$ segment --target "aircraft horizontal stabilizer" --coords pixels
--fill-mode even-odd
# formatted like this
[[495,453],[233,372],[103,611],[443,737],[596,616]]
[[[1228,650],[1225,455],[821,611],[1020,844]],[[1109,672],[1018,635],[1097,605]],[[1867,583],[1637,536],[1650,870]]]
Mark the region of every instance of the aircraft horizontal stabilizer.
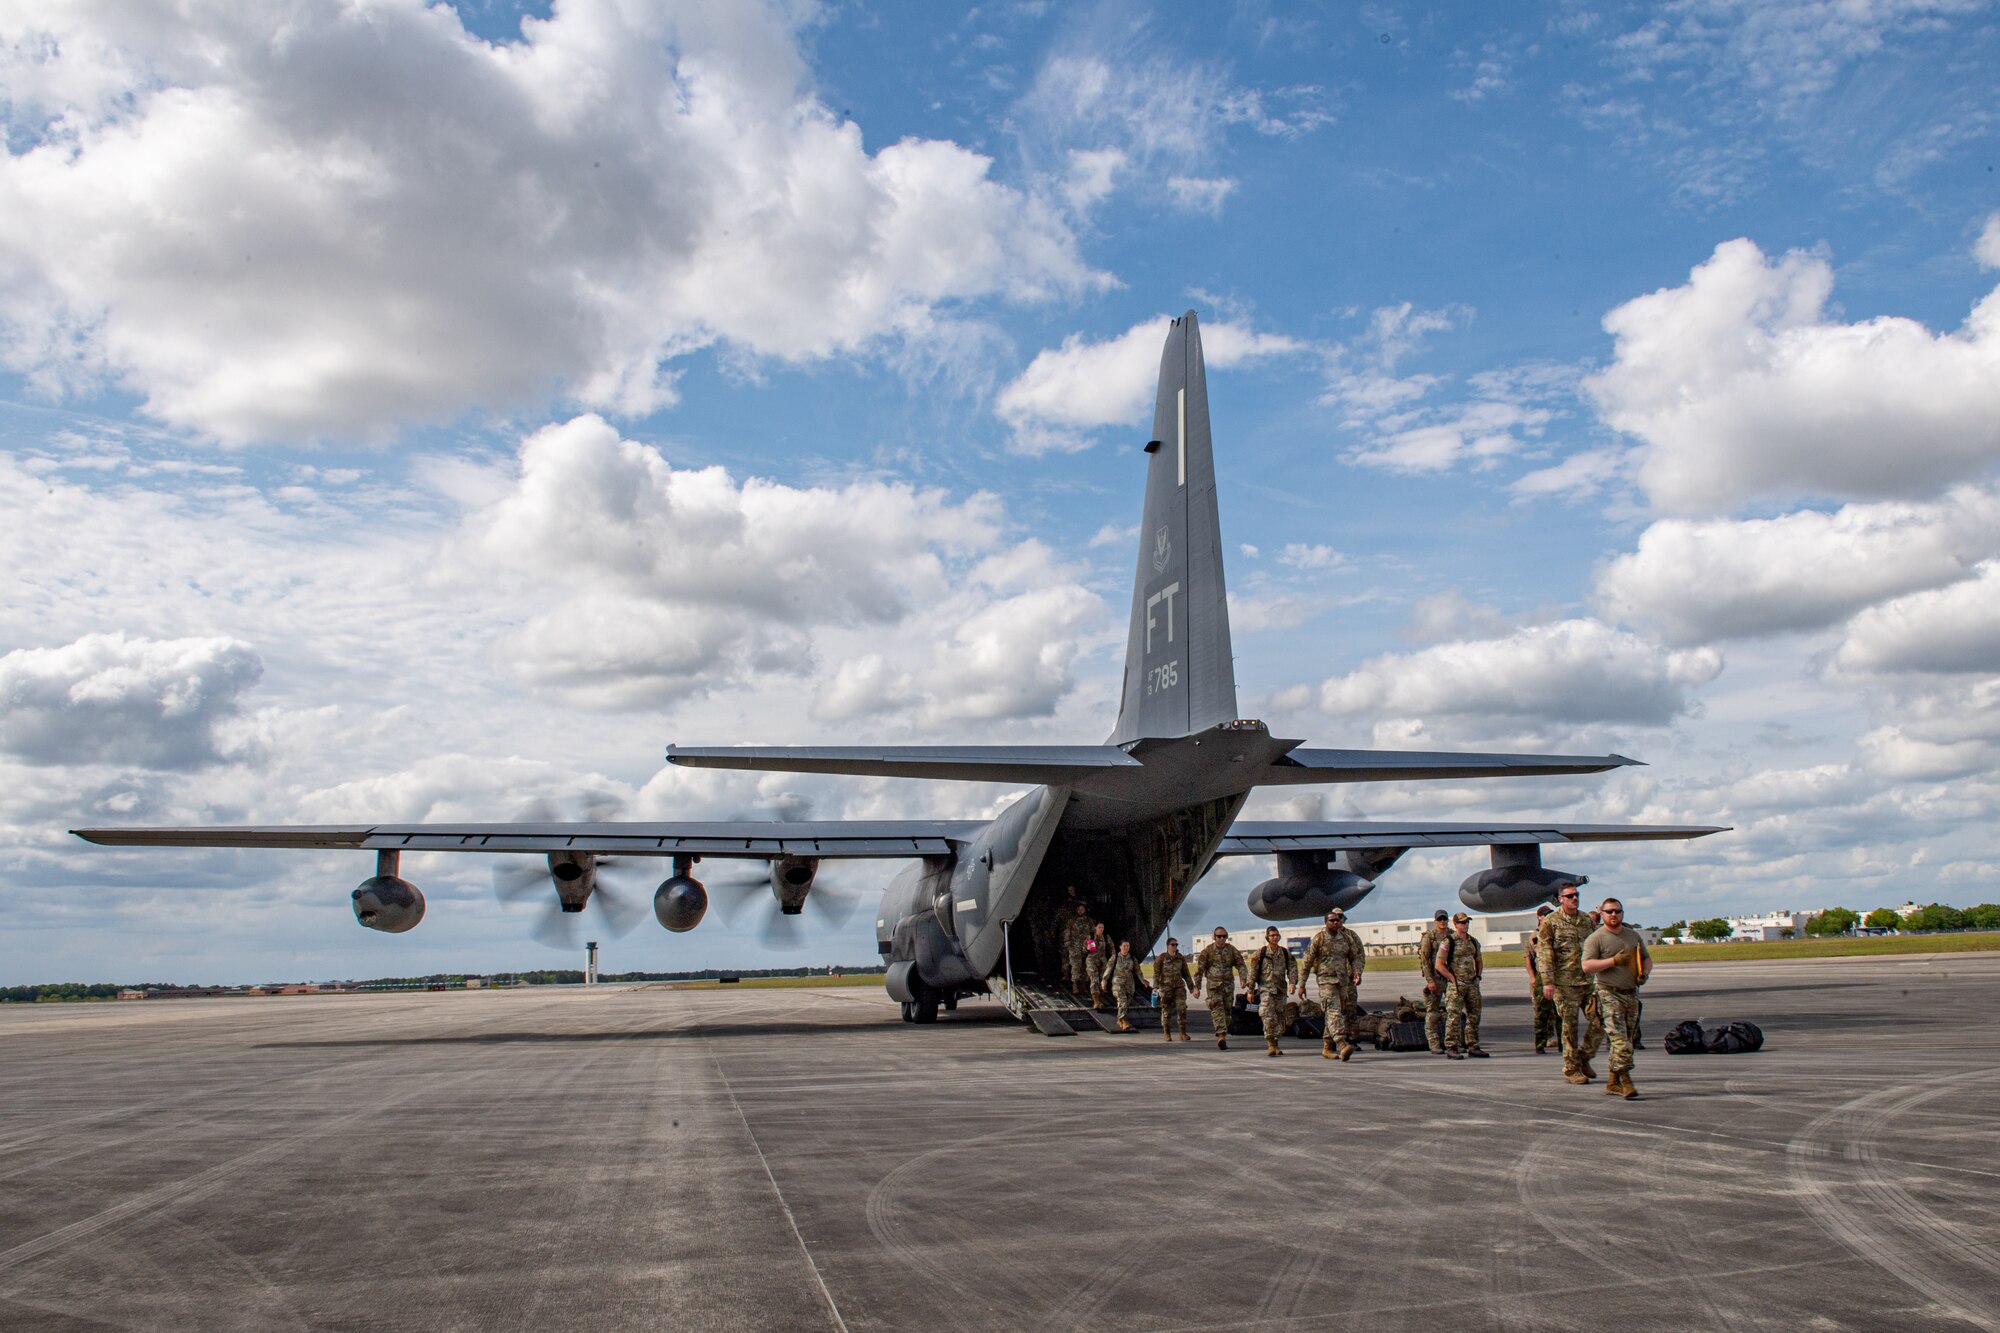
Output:
[[1601,772],[1642,762],[1615,754],[1600,756],[1322,749],[1298,748],[1271,764],[1258,780],[1260,786],[1399,780],[1438,780],[1442,779],[1580,774]]
[[688,747],[668,745],[667,761],[682,766],[748,770],[1066,786],[1109,769],[1143,767],[1142,763],[1117,746],[834,746],[812,747]]

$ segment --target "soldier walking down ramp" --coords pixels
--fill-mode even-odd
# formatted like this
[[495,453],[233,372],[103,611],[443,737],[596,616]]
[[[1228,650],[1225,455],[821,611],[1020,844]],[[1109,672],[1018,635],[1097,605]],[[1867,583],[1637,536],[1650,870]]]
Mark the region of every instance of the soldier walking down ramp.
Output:
[[1544,995],[1555,1003],[1559,1016],[1565,1080],[1574,1084],[1587,1084],[1596,1077],[1590,1061],[1598,1049],[1601,1033],[1596,1012],[1584,1013],[1591,997],[1590,981],[1582,969],[1583,945],[1595,928],[1590,917],[1578,910],[1578,886],[1572,882],[1560,887],[1557,910],[1541,920],[1536,937],[1537,967],[1544,984]]
[[1454,1059],[1488,1057],[1478,1041],[1481,1010],[1480,979],[1484,971],[1480,943],[1469,934],[1470,915],[1462,911],[1453,915],[1453,933],[1443,941],[1436,952],[1435,965],[1447,984],[1445,1007],[1447,1016],[1445,1038],[1447,1056]]
[[1434,958],[1439,945],[1448,934],[1447,913],[1441,908],[1434,913],[1433,924],[1421,934],[1418,944],[1418,966],[1422,981],[1420,994],[1428,1048],[1432,1054],[1443,1054],[1443,984],[1434,967]]
[[[1559,1040],[1558,1017],[1554,1001],[1544,993],[1543,983],[1538,970],[1537,950],[1532,939],[1524,950],[1525,965],[1533,1014],[1534,1054],[1543,1054],[1551,1042]],[[1554,909],[1546,903],[1537,908],[1537,927]]]
[[1650,953],[1637,931],[1624,925],[1622,902],[1607,898],[1600,909],[1602,925],[1585,940],[1580,967],[1594,982],[1599,1012],[1610,1046],[1610,1072],[1605,1093],[1631,1099],[1638,1095],[1631,1078],[1638,1022],[1637,989],[1643,983],[1651,966]]
[[1110,962],[1112,944],[1105,926],[1099,921],[1086,941],[1085,963],[1089,1003],[1095,1008],[1103,1008],[1105,1004],[1105,981]]
[[1129,1019],[1130,1007],[1136,994],[1139,980],[1139,960],[1132,952],[1130,940],[1119,942],[1117,953],[1111,957],[1106,967],[1105,982],[1115,1001],[1119,1031],[1132,1031]]
[[1282,1054],[1278,1039],[1283,1030],[1286,999],[1298,976],[1297,962],[1283,944],[1279,930],[1276,926],[1267,928],[1264,944],[1251,955],[1248,967],[1251,986],[1258,997],[1263,1030],[1269,1056],[1276,1057]]
[[1063,982],[1071,992],[1081,998],[1086,996],[1089,985],[1086,964],[1087,944],[1097,925],[1091,918],[1085,905],[1078,903],[1069,919],[1063,923],[1062,938]]
[[1325,927],[1313,937],[1300,964],[1301,995],[1305,976],[1317,976],[1325,1014],[1324,1057],[1348,1061],[1355,1050],[1350,1016],[1355,1008],[1355,995],[1365,967],[1365,950],[1357,933],[1345,926],[1344,911],[1337,908],[1327,913]]
[[1191,966],[1192,960],[1180,952],[1177,939],[1170,937],[1166,942],[1164,951],[1154,959],[1153,983],[1159,1009],[1164,1039],[1174,1040],[1174,1029],[1177,1022],[1180,1040],[1190,1040],[1187,1028],[1187,1001],[1189,987],[1195,976]]
[[1219,1050],[1225,1048],[1234,996],[1234,978],[1240,975],[1247,986],[1249,977],[1244,955],[1228,942],[1226,928],[1217,927],[1209,944],[1195,958],[1196,996],[1204,985],[1208,990],[1207,1002]]

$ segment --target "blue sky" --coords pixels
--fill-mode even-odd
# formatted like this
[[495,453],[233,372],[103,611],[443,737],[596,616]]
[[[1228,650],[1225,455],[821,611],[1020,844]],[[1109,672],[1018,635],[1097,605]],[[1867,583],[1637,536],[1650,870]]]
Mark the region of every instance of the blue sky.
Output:
[[[564,4],[548,9],[299,0],[279,7],[192,4],[172,23],[102,5],[0,7],[0,505],[8,589],[0,621],[0,979],[330,977],[559,964],[471,858],[411,860],[432,907],[417,932],[389,938],[353,926],[346,891],[369,870],[356,855],[103,852],[63,836],[75,824],[505,819],[535,800],[613,800],[634,817],[977,815],[1006,803],[1006,790],[662,771],[665,743],[1102,739],[1113,714],[1151,381],[1166,317],[1193,307],[1205,323],[1242,711],[1319,744],[1624,751],[1650,767],[1586,781],[1339,789],[1260,802],[1260,814],[1725,822],[1739,831],[1686,848],[1596,848],[1570,858],[1653,920],[1754,908],[2000,898],[2000,487],[2000,206],[1996,10],[1988,3],[1342,6]],[[646,924],[606,948],[615,969],[866,960],[866,914],[790,953],[766,950],[750,912],[677,938]],[[1422,912],[1482,861],[1469,852],[1410,858],[1384,878],[1364,915]],[[1248,863],[1212,875],[1178,925],[1243,922]],[[843,874],[862,893],[891,867]]]

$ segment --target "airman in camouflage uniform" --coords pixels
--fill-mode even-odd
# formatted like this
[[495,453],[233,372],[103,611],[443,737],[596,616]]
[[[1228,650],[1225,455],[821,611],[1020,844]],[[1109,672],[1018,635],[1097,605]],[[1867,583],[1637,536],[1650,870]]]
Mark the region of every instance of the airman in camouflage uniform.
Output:
[[1447,912],[1440,908],[1434,913],[1433,924],[1421,934],[1418,944],[1418,964],[1422,979],[1421,1002],[1428,1048],[1432,1054],[1444,1054],[1443,1033],[1444,1018],[1443,1003],[1443,982],[1435,971],[1434,960],[1438,946],[1449,933]]
[[1115,1001],[1119,1031],[1131,1031],[1129,1012],[1140,981],[1139,958],[1132,954],[1130,941],[1120,941],[1117,953],[1110,958],[1106,966],[1105,982]]
[[1063,923],[1062,938],[1063,982],[1072,992],[1080,997],[1086,995],[1089,985],[1086,966],[1087,943],[1097,927],[1084,904],[1078,902],[1072,916]]
[[1153,965],[1153,982],[1161,1019],[1164,1039],[1172,1042],[1177,1022],[1181,1041],[1190,1040],[1187,1028],[1187,993],[1194,976],[1191,967],[1192,960],[1180,952],[1177,940],[1170,937],[1166,942],[1165,950],[1155,958]]
[[1643,983],[1651,961],[1649,952],[1637,930],[1624,925],[1622,902],[1606,898],[1601,910],[1602,926],[1585,940],[1581,966],[1593,981],[1600,1015],[1610,1043],[1610,1073],[1605,1093],[1631,1099],[1638,1095],[1631,1078],[1638,1022],[1637,989]]
[[[1524,953],[1534,1027],[1534,1054],[1544,1054],[1550,1042],[1559,1040],[1558,1016],[1554,1001],[1545,994],[1538,969],[1537,950],[1531,940]],[[1555,909],[1543,903],[1537,910],[1537,924]]]
[[1479,983],[1484,970],[1479,941],[1469,935],[1469,914],[1460,912],[1453,915],[1453,933],[1440,944],[1433,963],[1447,983],[1445,1005],[1447,1016],[1445,1039],[1447,1055],[1451,1058],[1488,1058],[1478,1040],[1482,1003]]
[[1089,1001],[1093,1006],[1101,1009],[1106,1005],[1105,981],[1113,949],[1112,942],[1103,923],[1098,922],[1086,942],[1085,962]]
[[1196,996],[1204,984],[1209,988],[1207,1002],[1219,1050],[1225,1048],[1234,996],[1234,978],[1240,974],[1247,986],[1249,978],[1246,962],[1241,952],[1228,942],[1226,928],[1216,927],[1211,943],[1195,957]]
[[1323,1056],[1348,1061],[1354,1052],[1352,1016],[1356,1006],[1355,995],[1365,967],[1365,950],[1357,933],[1345,926],[1344,911],[1337,908],[1327,913],[1325,928],[1314,935],[1300,964],[1301,976],[1317,976],[1325,1015]]
[[1585,1006],[1591,998],[1589,981],[1582,970],[1583,944],[1595,928],[1590,916],[1577,910],[1578,887],[1572,882],[1560,887],[1557,910],[1541,920],[1536,936],[1537,970],[1543,982],[1544,995],[1555,1002],[1559,1017],[1565,1081],[1584,1085],[1596,1077],[1590,1061],[1598,1049],[1602,1034],[1594,1007],[1586,1015]]
[[1258,997],[1261,1020],[1269,1056],[1276,1057],[1282,1054],[1278,1040],[1283,1031],[1287,996],[1298,977],[1298,962],[1284,946],[1278,928],[1269,926],[1265,933],[1265,943],[1251,955],[1248,964],[1250,983]]

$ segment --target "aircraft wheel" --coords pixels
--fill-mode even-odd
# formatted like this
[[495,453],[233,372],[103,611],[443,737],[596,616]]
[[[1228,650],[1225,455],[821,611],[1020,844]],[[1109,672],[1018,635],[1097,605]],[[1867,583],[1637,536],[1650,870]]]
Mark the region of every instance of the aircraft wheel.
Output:
[[936,1022],[939,1009],[939,1002],[934,998],[926,998],[916,1002],[913,1021],[919,1024],[928,1024]]
[[901,1022],[910,1023],[917,1021],[915,1016],[916,1008],[913,1002],[904,1001],[900,1003],[900,1010]]
[[958,1005],[958,995],[952,995],[943,1002],[943,1007],[946,1012],[955,1012]]

